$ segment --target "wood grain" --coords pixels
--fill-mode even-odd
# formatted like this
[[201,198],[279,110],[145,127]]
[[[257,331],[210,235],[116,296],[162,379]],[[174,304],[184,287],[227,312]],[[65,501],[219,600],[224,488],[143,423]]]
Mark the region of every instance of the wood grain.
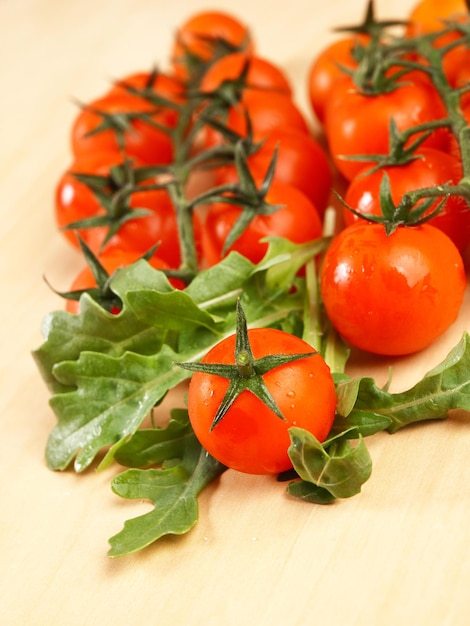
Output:
[[[167,61],[171,39],[179,22],[207,4],[197,0],[179,0],[164,3],[147,0],[1,0],[0,5],[0,46],[2,95],[0,102],[1,301],[0,306],[0,479],[1,483],[0,542],[2,624],[9,626],[83,626],[145,624],[237,626],[243,624],[291,626],[322,624],[357,626],[467,626],[470,613],[470,485],[468,417],[456,413],[450,420],[371,438],[369,445],[374,464],[373,474],[358,497],[331,506],[315,507],[288,498],[275,479],[227,472],[200,497],[200,522],[186,537],[166,539],[133,557],[109,560],[107,538],[119,531],[124,520],[148,509],[147,503],[125,503],[111,493],[109,481],[116,469],[82,474],[49,472],[44,463],[44,446],[55,418],[48,406],[48,395],[29,353],[41,343],[40,322],[47,312],[63,305],[43,280],[44,275],[57,289],[65,289],[82,262],[56,231],[52,214],[54,185],[70,159],[68,131],[76,111],[73,98],[86,100],[102,94],[110,79]],[[266,0],[238,0],[235,11],[252,29],[261,54],[283,65],[291,76],[299,103],[307,113],[305,84],[307,68],[315,53],[332,37],[330,27],[359,19],[365,7],[357,0],[297,0],[282,8]],[[470,298],[468,293],[459,321],[430,349],[394,363],[393,389],[406,389],[443,358],[465,329],[470,330]],[[385,382],[390,361],[356,356],[350,364],[351,373],[368,373]],[[408,0],[376,0],[380,17],[404,16],[413,4]],[[183,400],[174,392],[159,411]],[[218,0],[217,7],[232,11],[234,3]]]

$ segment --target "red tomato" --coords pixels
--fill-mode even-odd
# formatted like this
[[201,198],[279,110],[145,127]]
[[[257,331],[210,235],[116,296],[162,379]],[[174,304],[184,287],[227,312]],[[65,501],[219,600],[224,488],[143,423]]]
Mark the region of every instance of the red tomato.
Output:
[[[351,161],[346,158],[354,155],[389,154],[389,121],[393,118],[399,131],[406,130],[423,123],[447,117],[446,109],[436,90],[429,81],[416,78],[414,73],[413,80],[403,81],[394,90],[378,95],[366,95],[349,88],[353,82],[348,78],[340,80],[334,88],[326,112],[325,130],[331,154],[336,167],[345,178],[350,180],[356,176],[363,167],[374,165],[366,161]],[[435,131],[423,142],[423,146],[446,150],[449,145],[449,131]]]
[[[313,136],[297,129],[285,126],[279,126],[270,131],[260,149],[248,157],[248,164],[253,175],[258,179],[262,179],[266,173],[277,147],[277,157],[274,180],[289,184],[301,190],[312,202],[322,217],[329,200],[332,184],[332,172],[328,157],[325,151]],[[225,166],[219,171],[217,179],[218,185],[228,181],[233,182],[237,180],[237,174],[235,166]]]
[[[140,254],[134,251],[115,250],[113,253],[104,254],[97,257],[101,264],[110,276],[118,269],[129,265],[141,258]],[[92,289],[96,287],[96,281],[90,267],[86,265],[77,275],[71,284],[70,291],[87,290]],[[73,313],[79,313],[81,303],[77,300],[67,299],[65,307],[68,312]],[[169,269],[168,265],[161,259],[155,255],[149,260],[149,264],[156,269]],[[111,313],[116,314],[120,312],[121,308],[109,298],[109,309]],[[170,283],[176,288],[180,289],[184,288],[184,283],[176,279],[170,279]],[[106,302],[101,303],[106,306]]]
[[[211,374],[195,372],[191,379],[188,395],[188,408],[190,420],[196,435],[204,448],[219,461],[232,469],[251,474],[275,474],[293,467],[287,452],[290,442],[288,428],[295,426],[309,430],[320,442],[326,439],[333,423],[336,405],[336,390],[329,368],[319,353],[272,369],[262,376],[286,422],[282,420],[258,398],[249,391],[242,392],[219,423],[210,431],[211,425],[229,384],[227,379]],[[274,354],[300,354],[312,352],[312,347],[302,340],[289,333],[273,329],[251,329],[248,333],[252,351],[255,359]],[[234,364],[235,334],[219,343],[206,354],[201,362]]]
[[275,90],[290,96],[292,95],[292,88],[288,78],[282,69],[274,64],[270,61],[261,57],[247,54],[248,53],[238,52],[220,58],[211,65],[202,77],[200,85],[201,91],[206,92],[215,91],[223,82],[228,80],[232,81],[238,79],[247,64],[246,84],[248,88],[268,90]]
[[462,258],[452,241],[440,230],[428,224],[417,227],[400,227],[388,237],[382,225],[358,222],[347,227],[337,235],[325,255],[320,277],[322,297],[327,314],[333,325],[347,342],[364,351],[386,355],[404,355],[416,352],[428,346],[454,322],[459,312],[466,286],[466,279]]
[[[76,156],[96,151],[113,150],[119,149],[117,133],[114,129],[108,128],[95,132],[101,125],[107,121],[107,116],[122,123],[122,116],[129,115],[124,132],[124,147],[127,156],[134,156],[146,163],[157,164],[164,164],[171,163],[173,159],[173,149],[172,140],[168,133],[154,125],[157,124],[171,128],[177,124],[177,114],[173,109],[158,107],[139,97],[114,93],[95,100],[84,107],[77,116],[72,126],[71,136],[72,152]],[[148,115],[148,119],[140,119],[136,117],[144,114]]]
[[[242,234],[229,248],[227,252],[236,250],[254,263],[261,261],[268,248],[268,244],[260,240],[266,237],[273,236],[284,237],[296,243],[304,243],[320,237],[322,233],[322,225],[318,212],[312,203],[301,191],[290,185],[278,182],[273,182],[265,198],[267,203],[282,206],[273,213],[268,215],[259,214],[255,216]],[[209,204],[201,236],[202,255],[207,265],[211,266],[219,262],[224,256],[223,249],[227,237],[242,211],[239,206],[222,203]]]
[[[108,176],[111,168],[122,163],[122,155],[117,151],[94,152],[86,154],[74,160],[70,167],[62,174],[56,186],[55,193],[55,220],[58,227],[67,240],[75,247],[79,247],[76,230],[62,230],[70,224],[105,212],[94,195],[86,185],[76,179],[73,173],[90,174],[101,176]],[[79,230],[78,233],[86,243],[90,245],[90,230]],[[106,230],[100,227],[96,229],[93,238],[98,237],[100,232],[103,238]]]
[[[247,128],[246,115],[249,116],[255,141],[259,141],[269,135],[277,127],[288,127],[296,129],[308,135],[309,131],[307,122],[303,114],[292,98],[282,93],[262,91],[247,90],[238,105],[230,108],[225,124],[233,131],[243,137],[247,136]],[[223,139],[218,131],[207,127],[203,140],[205,147],[209,148],[221,143]]]
[[[419,157],[403,165],[385,167],[371,173],[364,169],[351,182],[345,193],[344,199],[347,204],[361,213],[382,214],[379,196],[380,186],[384,172],[388,175],[390,181],[392,200],[396,206],[405,193],[422,188],[434,187],[446,184],[457,184],[462,178],[462,168],[460,160],[453,155],[429,148],[421,148]],[[464,200],[457,196],[451,196],[446,201],[440,213],[429,222],[447,234],[462,253],[470,242],[470,210]],[[360,219],[346,208],[344,212],[345,223],[349,224]],[[441,199],[437,199],[428,212],[432,212]]]
[[310,104],[314,113],[321,124],[323,124],[325,119],[325,108],[333,86],[346,75],[344,69],[353,70],[357,67],[358,63],[354,55],[355,49],[362,45],[366,45],[370,38],[365,35],[352,35],[335,41],[327,45],[314,59],[309,68],[307,79],[307,91]]
[[462,15],[467,15],[468,13],[465,0],[447,0],[444,2],[441,0],[421,0],[414,5],[409,14],[407,19],[408,23],[406,33],[408,37],[413,37],[440,30],[443,28],[444,20],[460,19]]
[[[179,235],[175,210],[166,189],[138,190],[131,194],[126,207],[131,210],[140,208],[149,209],[149,214],[124,221],[103,249],[103,243],[112,222],[111,217],[108,225],[82,229],[78,232],[95,254],[122,248],[129,248],[143,254],[159,241],[160,243],[158,255],[172,268],[177,268],[180,263]],[[71,172],[107,175],[112,165],[123,162],[117,153],[98,153],[77,158],[67,172],[61,177],[56,190],[56,223],[61,228],[79,220],[107,214],[105,210],[85,184],[76,180]],[[63,230],[64,235],[74,246],[79,247],[75,231]]]
[[[187,54],[206,63],[231,51],[253,51],[253,42],[248,27],[234,16],[222,11],[208,10],[196,13],[178,27],[172,48],[171,59],[174,72],[178,78],[187,81],[191,73],[191,63],[188,64]],[[225,42],[225,49],[221,49],[220,42]]]
[[174,102],[180,102],[184,101],[185,95],[185,87],[178,79],[168,74],[161,72],[153,72],[137,72],[126,76],[116,81],[110,89],[107,95],[133,95],[131,90],[147,91],[154,93]]

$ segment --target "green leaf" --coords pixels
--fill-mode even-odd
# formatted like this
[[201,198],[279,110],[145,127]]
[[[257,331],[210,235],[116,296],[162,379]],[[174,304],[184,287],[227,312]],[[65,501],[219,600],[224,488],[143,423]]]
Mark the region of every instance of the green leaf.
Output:
[[149,545],[165,535],[180,535],[189,531],[198,520],[198,504],[197,497],[201,490],[227,469],[207,453],[194,436],[186,440],[184,454],[181,464],[167,469],[129,469],[112,480],[112,489],[119,496],[130,499],[149,499],[155,506],[150,512],[126,521],[121,531],[109,540],[110,546],[109,556],[114,557],[124,556],[137,551]]
[[255,267],[250,261],[238,253],[232,252],[227,256],[221,262],[210,268],[198,274],[186,289],[186,293],[192,297],[195,302],[202,306],[206,310],[217,310],[219,306],[228,307],[234,311],[234,306],[237,299],[243,289],[244,284],[251,278]]
[[289,431],[291,439],[291,444],[288,451],[295,470],[303,480],[326,490],[337,498],[347,498],[355,495],[361,491],[362,484],[367,481],[371,474],[372,464],[370,456],[362,437],[360,435],[356,446],[352,446],[347,437],[341,437],[330,440],[322,445],[310,431],[299,428],[291,427]]
[[449,411],[453,409],[461,409],[470,412],[470,335],[465,332],[460,341],[441,364],[426,374],[423,379],[411,388],[401,393],[390,393],[377,387],[373,379],[367,377],[360,380],[355,409],[377,414],[392,420],[388,430],[391,434],[403,427],[416,422],[435,419],[445,419]]
[[333,502],[335,499],[331,492],[310,482],[302,480],[297,480],[290,483],[287,487],[286,491],[290,495],[308,502],[316,504],[327,504]]
[[159,464],[172,459],[181,458],[188,440],[192,438],[194,434],[185,409],[173,409],[168,424],[164,429],[159,427],[139,430],[115,452],[115,458],[118,463],[127,467],[144,468]]
[[[66,393],[57,394],[51,398],[51,405],[57,417],[57,423],[50,435],[46,449],[46,457],[49,467],[64,470],[76,455],[74,469],[79,472],[87,468],[102,448],[121,444],[123,440],[135,432],[151,409],[165,394],[168,390],[185,379],[188,373],[174,365],[175,356],[169,347],[165,346],[156,356],[144,356],[129,352],[117,358],[99,353],[83,352],[76,361],[65,361],[55,366],[54,374],[61,384],[75,389]],[[112,459],[115,449],[111,448],[102,464],[106,465]]]
[[140,289],[139,291],[127,292],[126,301],[133,310],[137,318],[145,321],[148,325],[169,330],[187,330],[192,327],[202,326],[215,331],[216,324],[213,317],[208,313],[200,309],[194,301],[184,291],[176,291],[163,293],[150,289]]
[[392,422],[390,417],[369,411],[364,411],[353,409],[346,418],[340,415],[336,416],[330,435],[333,436],[343,434],[349,438],[355,439],[360,435],[364,437],[370,436],[376,433],[389,428]]
[[267,287],[273,291],[280,290],[286,291],[290,289],[300,268],[305,265],[308,261],[327,249],[329,238],[322,238],[303,244],[296,244],[286,239],[278,237],[269,237],[265,239],[269,244],[268,250],[264,258],[258,266],[256,270],[261,271],[267,270],[266,277]]
[[160,351],[165,335],[161,330],[150,326],[141,320],[137,319],[131,311],[124,310],[118,315],[113,315],[106,311],[85,293],[81,298],[79,316],[63,311],[55,311],[46,316],[42,326],[42,330],[45,341],[32,355],[41,374],[49,389],[55,393],[67,391],[66,386],[58,381],[53,372],[55,364],[68,360],[75,360],[84,351],[120,356],[129,349],[141,354],[150,354]]

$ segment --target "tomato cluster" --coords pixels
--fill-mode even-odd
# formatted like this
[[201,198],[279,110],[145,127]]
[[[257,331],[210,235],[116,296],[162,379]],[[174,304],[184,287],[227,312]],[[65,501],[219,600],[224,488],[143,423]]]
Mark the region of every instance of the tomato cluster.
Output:
[[[327,155],[311,132],[307,119],[295,102],[289,78],[280,67],[255,52],[255,43],[248,28],[233,16],[223,12],[203,11],[192,16],[177,29],[168,60],[169,71],[141,71],[121,78],[96,99],[82,106],[73,123],[70,138],[73,161],[57,183],[55,207],[56,223],[71,244],[78,248],[81,240],[103,263],[110,254],[115,267],[117,255],[122,255],[122,265],[144,254],[157,243],[156,263],[176,274],[190,278],[195,272],[218,262],[232,250],[237,250],[256,263],[262,258],[268,245],[260,240],[269,235],[283,236],[299,244],[320,237],[322,217],[328,202],[333,175]],[[234,156],[234,143],[243,144],[244,185],[240,183],[240,168]],[[241,217],[245,226],[242,233],[233,228]],[[250,219],[245,219],[247,202],[251,207]],[[214,187],[225,190],[221,194],[211,193]],[[190,245],[192,257],[184,257]],[[193,200],[202,194],[207,201]]]
[[[251,31],[233,15],[209,10],[195,14],[178,27],[169,55],[167,71],[141,71],[121,78],[97,98],[81,107],[69,133],[73,160],[56,185],[55,217],[58,227],[72,245],[84,251],[91,264],[73,282],[68,311],[79,312],[78,296],[87,289],[117,315],[121,308],[109,291],[109,274],[143,257],[167,274],[174,287],[181,290],[201,270],[218,263],[233,250],[257,264],[268,250],[267,236],[279,236],[301,245],[324,235],[324,218],[336,175],[345,183],[333,241],[319,261],[321,297],[330,322],[348,344],[369,352],[401,356],[425,348],[455,321],[467,286],[463,257],[470,245],[469,157],[463,148],[470,119],[470,98],[467,93],[469,47],[464,2],[448,2],[446,15],[440,3],[423,0],[412,11],[402,38],[389,37],[388,24],[376,21],[370,4],[364,23],[321,51],[310,64],[307,83],[311,108],[329,151],[329,155],[295,101],[292,84],[283,69],[258,53]],[[306,406],[311,404],[311,378],[322,382],[315,391],[324,408],[309,427],[321,440],[328,436],[335,410],[334,387],[330,372],[319,354],[265,373],[288,417],[283,423],[258,399],[242,394],[214,435],[209,427],[229,383],[205,371],[194,374],[189,397],[190,418],[204,446],[225,463],[249,472],[272,472],[287,469],[288,425],[302,424]],[[249,331],[257,360],[278,351],[288,354],[308,351],[298,338],[273,329]],[[203,363],[236,364],[235,337],[225,340],[206,356]],[[443,29],[437,18],[455,17],[455,25]],[[267,423],[274,425],[265,429],[260,447],[260,419]],[[235,444],[242,438],[246,445],[241,454]],[[440,50],[437,67],[430,62]],[[251,413],[245,429],[240,424]]]
[[[321,271],[321,291],[326,311],[333,325],[350,344],[364,350],[385,355],[405,355],[426,347],[454,322],[459,312],[466,284],[464,259],[470,250],[470,230],[469,189],[466,182],[470,165],[466,152],[469,100],[463,87],[470,51],[468,34],[457,26],[469,22],[464,0],[447,3],[423,0],[411,9],[400,39],[388,35],[388,27],[398,25],[376,21],[371,3],[364,22],[324,48],[310,64],[307,85],[312,110],[325,136],[331,157],[342,181],[343,228],[326,253]],[[445,20],[455,20],[455,25],[445,26]]]

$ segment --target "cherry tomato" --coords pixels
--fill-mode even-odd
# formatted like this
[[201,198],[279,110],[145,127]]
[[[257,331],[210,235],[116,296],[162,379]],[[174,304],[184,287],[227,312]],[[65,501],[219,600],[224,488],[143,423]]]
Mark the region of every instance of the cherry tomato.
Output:
[[[444,3],[437,0],[423,0],[415,5],[408,16],[408,22],[404,36],[411,37],[421,36],[439,31],[447,31],[433,40],[433,45],[438,48],[444,48],[463,36],[458,30],[447,30],[446,21],[468,21],[468,11],[464,0],[452,0]],[[456,76],[460,67],[467,65],[470,59],[470,54],[467,45],[461,44],[450,48],[443,56],[443,70],[452,87],[456,85]]]
[[[377,95],[366,95],[346,87],[353,82],[348,78],[340,80],[334,88],[326,110],[325,130],[332,158],[338,170],[347,180],[351,180],[366,165],[370,167],[373,163],[365,161],[353,161],[346,158],[354,155],[389,154],[389,121],[393,118],[399,131],[406,130],[423,123],[447,117],[445,107],[437,92],[430,82],[410,75],[409,79],[398,84],[394,90]],[[421,145],[446,150],[449,145],[449,131],[434,131]],[[415,134],[412,139],[417,139]]]
[[[251,171],[254,176],[260,179],[265,175],[277,148],[277,158],[274,176],[274,180],[289,184],[301,190],[313,203],[322,217],[330,196],[332,184],[332,171],[327,154],[318,141],[311,135],[294,128],[286,126],[279,126],[270,131],[260,148],[247,159]],[[227,166],[220,169],[217,173],[217,184],[237,181],[237,174],[235,166]]]
[[[117,249],[112,253],[98,255],[98,260],[110,276],[118,269],[129,266],[142,256],[135,251]],[[85,266],[75,277],[71,284],[70,291],[87,290],[92,289],[96,287],[96,281],[90,266]],[[149,259],[149,264],[156,269],[164,270],[170,268],[162,259],[155,255]],[[79,313],[80,308],[80,304],[79,300],[67,299],[65,306],[66,310],[71,313]],[[175,288],[184,289],[184,283],[180,280],[171,278],[169,281]],[[121,308],[115,304],[110,307],[110,312],[114,314],[119,314]]]
[[[174,73],[180,79],[186,81],[190,76],[187,53],[203,62],[207,63],[231,51],[245,51],[252,52],[254,47],[250,32],[247,26],[234,16],[226,12],[214,10],[196,12],[177,29],[171,52],[171,60]],[[221,49],[220,42],[225,42],[226,47]]]
[[413,7],[409,13],[407,19],[408,23],[406,33],[408,37],[413,37],[436,31],[443,29],[444,24],[444,20],[450,20],[458,18],[468,13],[465,0],[446,0],[446,3],[441,0],[419,0]]
[[[110,150],[102,152],[92,152],[75,159],[68,169],[60,176],[55,189],[55,196],[54,213],[56,224],[64,236],[74,247],[79,248],[77,233],[88,244],[90,244],[90,230],[62,230],[68,225],[83,219],[93,217],[99,214],[104,214],[104,210],[88,186],[78,180],[73,174],[91,174],[101,176],[107,176],[111,168],[122,163],[122,155],[117,151]],[[106,229],[98,227],[92,238],[105,236]]]
[[[269,135],[273,129],[280,127],[288,127],[296,129],[308,135],[309,130],[306,118],[291,97],[281,93],[256,90],[246,90],[239,104],[230,108],[225,123],[231,130],[244,138],[248,133],[246,115],[250,120],[254,140],[259,141]],[[223,138],[219,132],[207,126],[202,142],[207,149],[223,142]]]
[[[210,431],[211,425],[230,382],[226,379],[212,374],[194,372],[190,382],[188,396],[189,417],[195,433],[204,448],[219,461],[232,469],[251,474],[276,474],[292,467],[287,451],[290,444],[288,427],[295,426],[307,429],[322,442],[328,435],[334,418],[336,405],[336,393],[330,370],[320,355],[316,354],[272,369],[262,376],[286,422],[282,420],[258,398],[249,391],[243,391],[237,398],[222,420]],[[312,347],[302,340],[289,333],[270,328],[248,330],[248,336],[255,359],[274,354],[300,354],[312,352]],[[205,355],[201,362],[234,364],[235,334],[220,342]]]
[[[109,240],[103,248],[105,238],[109,230],[109,225],[92,227],[78,230],[79,234],[95,254],[119,248],[129,248],[143,254],[159,241],[159,255],[171,268],[177,268],[180,263],[179,235],[175,210],[166,189],[139,190],[138,185],[136,191],[130,195],[126,209],[148,209],[150,214],[123,221],[118,230]],[[110,152],[82,156],[76,159],[69,169],[64,173],[58,183],[56,191],[56,222],[60,229],[82,219],[106,215],[106,211],[85,183],[78,181],[72,173],[107,175],[111,167],[122,162],[122,157],[116,153]],[[78,242],[75,232],[71,230],[63,230],[63,235],[77,248]]]
[[322,125],[325,119],[325,108],[334,84],[345,76],[345,70],[353,70],[359,65],[355,57],[355,51],[361,46],[366,45],[370,38],[365,35],[352,35],[334,41],[326,46],[314,59],[309,68],[307,79],[307,92],[311,108]]
[[[139,97],[124,94],[114,93],[95,100],[84,107],[77,116],[72,126],[71,137],[72,152],[76,156],[95,151],[116,150],[120,148],[116,131],[109,127],[97,131],[103,123],[106,123],[110,116],[121,124],[123,116],[127,116],[126,127],[123,131],[123,140],[126,156],[134,156],[146,163],[157,164],[166,164],[173,161],[173,149],[172,140],[169,134],[154,124],[173,128],[177,122],[177,113],[172,109],[164,107],[158,107]],[[148,119],[141,119],[142,115],[146,115]]]
[[107,95],[135,95],[131,90],[137,90],[140,92],[148,90],[150,93],[154,93],[174,102],[183,102],[185,98],[185,87],[180,81],[170,74],[159,72],[154,73],[147,71],[145,72],[137,72],[127,75],[116,81],[108,91]]
[[[369,213],[375,215],[382,215],[379,196],[379,191],[383,175],[387,174],[390,182],[392,199],[396,206],[405,193],[422,188],[435,187],[446,184],[457,184],[462,176],[462,168],[460,160],[455,156],[430,148],[421,148],[418,157],[405,164],[381,168],[373,172],[362,170],[357,177],[352,180],[344,195],[344,199],[347,204],[361,213]],[[470,242],[470,210],[464,200],[458,196],[449,196],[440,213],[429,222],[447,234],[462,253]],[[346,209],[344,213],[345,224],[349,224],[361,219]],[[437,206],[441,199],[437,199],[428,212],[432,212]]]
[[215,90],[225,81],[238,79],[247,64],[246,84],[248,88],[268,90],[275,90],[290,96],[292,95],[292,88],[289,79],[282,69],[267,59],[257,56],[241,52],[237,52],[221,57],[210,66],[201,79],[200,90],[204,92],[210,92]]
[[[226,253],[235,250],[253,262],[258,263],[264,256],[268,248],[268,243],[260,241],[265,237],[272,236],[284,237],[296,243],[304,243],[320,237],[322,233],[322,224],[317,210],[308,198],[298,189],[290,185],[279,182],[273,182],[265,198],[267,203],[281,207],[271,214],[257,214],[240,236],[229,248]],[[202,256],[209,267],[219,262],[224,256],[223,250],[226,239],[242,211],[241,207],[223,203],[216,203],[209,205],[202,230],[201,237]]]
[[327,314],[333,325],[347,342],[364,351],[386,355],[404,355],[414,353],[427,347],[455,321],[459,312],[466,285],[466,279],[462,258],[454,244],[443,232],[429,224],[415,227],[399,227],[388,237],[383,225],[359,222],[347,227],[338,234],[325,254],[320,276],[322,297]]

